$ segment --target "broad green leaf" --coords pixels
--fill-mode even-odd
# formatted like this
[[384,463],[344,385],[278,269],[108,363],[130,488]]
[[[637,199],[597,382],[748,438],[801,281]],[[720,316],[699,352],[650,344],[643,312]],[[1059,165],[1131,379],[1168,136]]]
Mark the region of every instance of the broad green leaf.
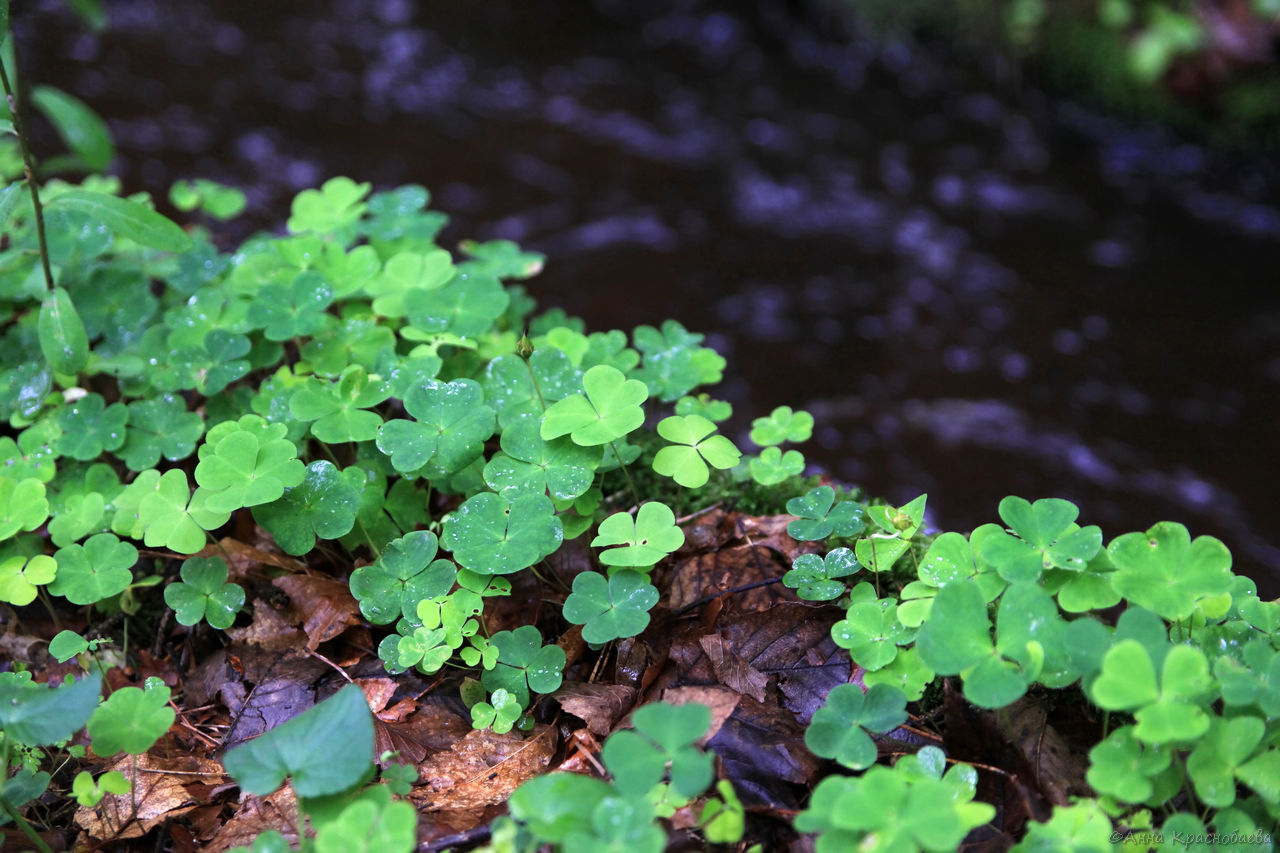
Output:
[[[834,534],[845,537],[857,536],[865,527],[865,513],[862,505],[854,501],[835,502],[835,490],[829,486],[819,486],[798,497],[792,498],[786,504],[787,512],[798,517],[787,526],[788,535],[797,540],[817,540],[824,539]],[[858,558],[865,565],[869,565],[859,553]]]
[[1073,503],[1059,499],[1041,499],[1032,504],[1019,497],[1009,496],[1001,501],[999,509],[1001,517],[1016,536],[1002,531],[988,538],[983,544],[982,557],[994,565],[1002,577],[1009,582],[1038,579],[1043,570],[1054,568],[1082,571],[1101,548],[1101,532],[1096,526],[1080,528],[1074,523],[1079,511]]
[[785,442],[801,443],[811,438],[814,421],[812,415],[804,411],[794,411],[788,406],[781,406],[774,409],[768,417],[755,418],[749,438],[760,447],[779,445]]
[[1172,751],[1155,745],[1143,745],[1134,734],[1134,728],[1130,726],[1115,730],[1104,741],[1093,747],[1089,754],[1090,766],[1085,778],[1095,791],[1125,802],[1138,803],[1149,799],[1155,790],[1153,780],[1170,766]]
[[136,756],[146,752],[166,733],[176,718],[175,712],[169,705],[171,690],[156,678],[147,678],[146,690],[135,687],[117,688],[94,712],[87,724],[94,752],[104,758],[120,752]]
[[674,706],[666,703],[653,703],[637,709],[632,715],[634,729],[617,732],[607,740],[601,753],[602,761],[614,776],[616,787],[626,795],[643,795],[660,781],[670,764],[671,788],[681,796],[692,797],[702,792],[712,781],[713,756],[695,748],[694,743],[705,734],[710,722],[710,712],[706,706],[694,703]]
[[167,393],[150,399],[128,403],[128,432],[123,446],[116,453],[132,471],[140,471],[153,467],[162,456],[169,461],[178,461],[193,454],[197,442],[204,432],[204,423],[199,413],[188,410],[185,400],[176,395]]
[[50,593],[62,596],[75,605],[88,605],[102,601],[123,592],[133,581],[132,568],[138,560],[137,548],[129,542],[122,542],[110,533],[100,533],[89,538],[83,545],[73,544],[61,548],[53,555],[58,565],[57,576],[48,587]]
[[362,614],[373,624],[387,624],[403,616],[413,617],[420,601],[448,594],[457,576],[457,569],[450,560],[435,559],[438,547],[437,536],[427,531],[414,531],[392,541],[385,547],[375,563],[356,569],[350,577],[350,591],[359,602]]
[[646,384],[649,395],[658,397],[665,402],[674,401],[687,394],[698,385],[719,383],[726,360],[712,349],[699,346],[704,335],[689,332],[676,320],[666,320],[660,330],[647,326],[639,326],[634,330],[633,339],[636,349],[643,354],[642,365],[635,373],[636,379]]
[[508,804],[512,817],[526,824],[535,837],[549,843],[562,843],[571,833],[588,831],[592,814],[596,806],[612,793],[612,787],[602,780],[574,773],[555,772],[544,775],[536,776],[519,786],[511,795]]
[[804,456],[798,450],[789,450],[784,454],[778,447],[767,447],[757,457],[749,458],[749,470],[752,478],[761,485],[775,485],[803,472],[805,464]]
[[916,632],[903,626],[897,617],[899,607],[890,599],[856,601],[850,604],[845,619],[836,622],[831,629],[831,635],[836,645],[848,649],[853,660],[868,671],[876,671],[892,663],[899,653],[898,646],[906,646],[916,638]]
[[34,87],[31,92],[31,101],[45,114],[66,144],[90,170],[97,172],[105,171],[112,158],[114,151],[110,130],[104,121],[84,102],[59,89],[44,85]]
[[937,673],[945,675],[957,674],[991,656],[994,651],[986,603],[978,585],[970,581],[957,581],[947,585],[938,592],[927,620],[920,627],[916,645],[923,662]]
[[0,600],[16,606],[25,606],[35,600],[39,587],[51,582],[56,578],[57,564],[52,557],[41,554],[34,556],[16,555],[0,560]]
[[847,587],[845,582],[838,579],[857,573],[862,568],[851,549],[838,547],[824,556],[813,554],[804,554],[793,560],[793,568],[782,577],[784,585],[797,590],[800,598],[813,601],[825,601],[837,598],[844,593]]
[[164,597],[166,604],[175,611],[175,619],[182,625],[194,625],[203,619],[213,627],[224,630],[231,625],[244,602],[244,590],[239,585],[227,582],[228,570],[226,562],[220,557],[206,558],[190,558],[184,562],[180,571],[181,582],[171,584],[165,588]]
[[906,721],[906,696],[898,689],[883,685],[873,686],[864,694],[861,688],[852,684],[841,684],[832,689],[826,699],[824,706],[816,711],[805,735],[806,746],[818,756],[833,759],[849,769],[862,770],[876,763],[877,749],[867,732],[885,733]]
[[124,404],[116,402],[107,407],[103,398],[98,393],[90,393],[58,411],[57,419],[61,432],[56,443],[56,448],[61,454],[83,461],[96,460],[104,451],[116,451],[125,442],[128,411]]
[[538,252],[523,252],[516,243],[508,240],[494,240],[481,243],[474,240],[464,240],[459,243],[459,250],[473,259],[465,262],[468,267],[499,278],[527,279],[537,274],[542,270],[546,257]]
[[294,794],[301,798],[317,797],[345,791],[360,782],[372,765],[374,745],[373,719],[363,693],[358,686],[348,685],[333,696],[251,741],[226,752],[223,765],[243,791],[260,796],[271,794],[290,776]]
[[[463,338],[475,337],[489,330],[507,308],[509,296],[497,278],[482,274],[460,272],[441,288],[431,290],[414,289],[404,293],[403,302],[412,330],[430,335],[448,333]],[[401,332],[408,338],[407,329]]]
[[533,565],[556,550],[563,539],[563,531],[550,499],[542,495],[523,494],[512,499],[489,492],[473,495],[445,519],[442,540],[459,564],[479,574],[508,574]]
[[584,494],[591,486],[602,457],[599,447],[582,447],[566,437],[546,441],[540,437],[538,418],[524,417],[507,424],[501,435],[502,453],[496,455],[485,465],[484,475],[487,485],[499,492],[548,494],[556,500],[569,500]]
[[634,519],[626,512],[615,513],[600,523],[597,536],[591,543],[593,547],[608,548],[599,556],[602,564],[609,566],[649,567],[681,547],[685,540],[684,532],[675,524],[674,512],[662,502],[650,501],[641,505]]
[[495,414],[492,408],[483,404],[484,396],[479,384],[467,378],[445,383],[432,379],[410,389],[404,400],[405,409],[416,419],[412,421],[400,419],[388,421],[380,429],[377,440],[379,450],[391,457],[392,465],[400,472],[415,471],[428,464],[447,473],[455,473],[463,469],[482,453],[483,443],[495,432]]
[[44,523],[50,514],[44,481],[33,477],[18,480],[0,475],[0,539],[7,539],[22,531],[34,530]]
[[308,553],[315,545],[316,539],[336,539],[348,533],[355,524],[359,503],[359,489],[352,485],[352,478],[345,476],[328,460],[320,460],[307,465],[302,483],[286,489],[283,496],[276,501],[254,507],[253,517],[266,529],[285,552],[297,556]]
[[1241,716],[1229,720],[1218,717],[1212,718],[1210,729],[1187,758],[1187,772],[1195,786],[1197,795],[1206,805],[1221,808],[1234,804],[1237,793],[1237,771],[1248,760],[1262,740],[1266,727],[1264,721],[1254,716]]
[[624,437],[645,422],[641,405],[649,396],[643,382],[628,379],[617,369],[607,365],[597,365],[582,375],[585,394],[573,394],[552,404],[543,416],[540,432],[542,438],[548,440],[569,435],[575,443],[585,446],[605,444]]
[[83,190],[69,190],[57,195],[48,205],[84,213],[104,225],[117,235],[128,239],[143,246],[169,252],[182,252],[191,247],[191,240],[179,226],[155,211],[140,203],[110,195]]
[[209,509],[216,512],[231,512],[242,507],[250,507],[275,501],[283,495],[285,488],[299,485],[305,477],[305,467],[299,458],[296,446],[284,436],[288,429],[284,424],[258,424],[249,428],[237,428],[225,433],[210,433],[195,470],[196,481],[209,492],[206,503]]
[[1155,612],[1169,621],[1185,620],[1193,613],[1198,602],[1202,599],[1230,592],[1232,586],[1231,555],[1221,541],[1209,536],[1201,536],[1192,541],[1185,527],[1174,522],[1161,522],[1144,533],[1127,533],[1111,542],[1107,550],[1117,570],[1111,578],[1114,588],[1132,602]]
[[370,183],[357,184],[347,177],[334,177],[325,182],[319,190],[311,189],[304,190],[292,201],[291,214],[287,223],[288,230],[294,234],[312,232],[319,234],[330,234],[353,224],[362,216],[367,207],[363,200],[370,191]]
[[[205,499],[207,493],[200,489],[193,496],[187,482],[185,472],[180,469],[168,470],[156,480],[154,491],[146,492],[137,505],[137,526],[141,529],[146,547],[167,547],[180,553],[190,554],[202,549],[207,542],[206,531],[215,529],[228,521],[229,512],[212,510]],[[116,529],[121,535],[133,535],[132,530]]]
[[101,680],[98,674],[85,675],[73,682],[66,681],[57,689],[23,680],[15,673],[2,673],[0,677],[0,728],[7,737],[24,746],[52,745],[67,739],[84,726],[98,705],[101,691]]
[[658,451],[653,462],[653,470],[662,475],[672,477],[677,483],[688,488],[700,488],[709,480],[709,466],[724,470],[737,465],[742,455],[727,437],[710,434],[718,428],[714,423],[698,415],[680,416],[676,415],[662,420],[657,427],[658,434],[674,444]]
[[505,689],[513,695],[521,707],[528,707],[531,690],[540,693],[551,693],[560,688],[566,657],[564,650],[555,645],[542,646],[538,629],[531,625],[524,625],[512,631],[502,631],[493,635],[491,643],[499,649],[497,665],[481,674],[481,683],[491,692],[500,688]]
[[380,415],[366,410],[386,400],[391,389],[379,380],[370,381],[368,374],[358,365],[352,365],[343,372],[337,383],[310,382],[299,387],[290,398],[289,405],[292,416],[305,421],[312,421],[311,432],[318,439],[329,444],[374,440],[383,422]]
[[565,601],[562,612],[567,622],[583,626],[582,638],[590,643],[605,643],[618,638],[638,636],[648,626],[650,619],[648,611],[657,603],[660,594],[643,573],[627,570],[613,573],[608,579],[599,573],[590,571],[582,572],[574,578],[572,592]]
[[56,286],[42,301],[38,322],[39,343],[46,360],[57,373],[74,375],[84,368],[88,362],[89,343],[83,324],[66,290]]

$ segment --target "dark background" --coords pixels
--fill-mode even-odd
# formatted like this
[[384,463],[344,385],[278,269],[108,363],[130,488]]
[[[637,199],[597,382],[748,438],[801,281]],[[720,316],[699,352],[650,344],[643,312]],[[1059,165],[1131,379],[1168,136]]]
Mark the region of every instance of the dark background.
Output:
[[[1222,539],[1270,597],[1280,592],[1280,486],[1275,475],[1280,344],[1280,174],[1268,156],[1211,151],[1159,129],[1108,118],[1027,82],[996,82],[939,48],[869,37],[823,6],[807,2],[433,2],[108,2],[109,29],[96,36],[55,0],[15,7],[14,34],[27,78],[75,93],[108,119],[120,150],[111,171],[161,199],[175,178],[208,177],[247,189],[251,212],[220,235],[227,245],[256,228],[281,229],[293,194],[340,173],[384,187],[421,182],[453,220],[442,242],[505,236],[550,256],[546,270],[529,288],[545,307],[560,306],[600,330],[678,318],[730,358],[721,395],[735,403],[734,434],[780,403],[810,409],[820,425],[804,451],[813,464],[899,502],[927,490],[931,524],[961,531],[992,519],[1003,495],[1069,497],[1108,538],[1167,518]],[[40,147],[52,154],[57,140],[43,127]]]

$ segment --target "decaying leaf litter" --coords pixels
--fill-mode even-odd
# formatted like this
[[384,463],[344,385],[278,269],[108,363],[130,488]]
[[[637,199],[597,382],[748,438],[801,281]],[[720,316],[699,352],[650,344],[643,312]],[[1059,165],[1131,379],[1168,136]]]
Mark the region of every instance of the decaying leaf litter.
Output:
[[[488,634],[529,624],[531,616],[567,655],[564,683],[537,705],[537,723],[530,732],[475,730],[458,692],[464,671],[388,676],[375,651],[382,629],[366,623],[337,566],[307,565],[279,551],[270,536],[247,520],[236,521],[235,533],[196,556],[223,556],[230,568],[228,580],[250,590],[250,604],[225,637],[203,625],[187,629],[165,618],[152,638],[133,637],[132,662],[107,669],[107,683],[115,690],[157,676],[173,691],[174,722],[167,735],[136,761],[84,759],[94,774],[115,769],[136,782],[133,794],[107,795],[97,808],[80,807],[75,814],[75,848],[227,850],[273,828],[295,840],[297,812],[288,786],[265,798],[240,793],[219,762],[224,751],[283,723],[350,683],[359,686],[374,716],[376,754],[391,752],[418,771],[409,798],[419,813],[420,850],[462,849],[479,842],[513,790],[527,779],[558,769],[598,775],[600,745],[638,706],[657,701],[705,704],[712,712],[706,747],[715,754],[718,775],[731,781],[748,812],[747,842],[763,842],[766,849],[807,849],[789,825],[828,766],[805,747],[803,732],[834,687],[861,684],[861,671],[832,640],[831,631],[844,609],[801,599],[779,581],[799,556],[816,552],[815,543],[794,541],[785,530],[793,516],[752,517],[714,508],[682,521],[687,542],[653,572],[662,596],[644,633],[593,649],[558,616],[562,604],[528,573],[513,574],[514,595],[492,599],[483,613]],[[908,753],[927,743],[945,746],[950,756],[982,767],[980,796],[1002,808],[984,846],[1004,848],[1022,823],[1086,790],[1083,759],[1070,740],[1074,727],[1094,736],[1095,724],[1076,709],[1045,706],[1031,696],[1000,712],[978,711],[948,687],[927,719],[912,718],[875,741],[880,755]],[[29,607],[21,624],[32,633],[5,635],[5,655],[28,662],[39,677],[56,678],[79,667],[50,661],[40,642],[54,627]],[[546,560],[540,571],[564,591],[592,563],[581,541],[570,541]],[[675,849],[693,849],[704,843],[693,834],[671,836]]]

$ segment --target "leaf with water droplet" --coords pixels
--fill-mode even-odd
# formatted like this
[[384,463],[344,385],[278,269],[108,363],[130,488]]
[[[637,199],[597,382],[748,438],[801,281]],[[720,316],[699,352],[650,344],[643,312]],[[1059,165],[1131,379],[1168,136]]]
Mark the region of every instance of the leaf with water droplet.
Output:
[[37,325],[40,348],[50,366],[58,373],[74,375],[84,368],[88,361],[89,343],[83,324],[66,290],[55,286],[42,302]]
[[348,533],[354,525],[358,511],[360,490],[355,483],[363,484],[363,472],[354,471],[355,477],[347,476],[326,459],[307,464],[302,482],[285,490],[282,498],[253,508],[254,517],[262,527],[272,534],[277,544],[287,553],[298,556],[308,553],[315,545],[316,539],[336,539]]

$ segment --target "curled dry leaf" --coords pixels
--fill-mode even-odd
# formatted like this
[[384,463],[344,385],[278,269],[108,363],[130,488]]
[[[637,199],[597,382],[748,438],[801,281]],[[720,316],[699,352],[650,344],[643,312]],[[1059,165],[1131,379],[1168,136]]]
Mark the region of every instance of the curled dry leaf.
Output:
[[629,686],[620,684],[565,682],[553,695],[560,703],[563,710],[583,720],[592,734],[601,737],[607,736],[617,721],[633,707],[637,691]]
[[236,812],[207,843],[202,849],[207,853],[222,853],[236,846],[250,846],[261,833],[271,830],[279,831],[291,847],[298,843],[295,820],[297,813],[296,801],[291,787],[286,785],[267,797],[245,795]]
[[274,579],[271,583],[286,593],[295,607],[305,618],[303,629],[307,637],[306,647],[314,651],[322,643],[337,636],[350,627],[360,624],[361,620],[358,604],[350,592],[347,583],[320,576],[290,575]]
[[434,754],[419,766],[420,774],[427,784],[415,788],[411,796],[419,810],[434,812],[475,809],[504,802],[518,785],[546,771],[556,747],[553,728],[540,725],[533,734],[525,736],[518,733],[496,734],[489,730],[473,730],[454,742],[449,750]]

